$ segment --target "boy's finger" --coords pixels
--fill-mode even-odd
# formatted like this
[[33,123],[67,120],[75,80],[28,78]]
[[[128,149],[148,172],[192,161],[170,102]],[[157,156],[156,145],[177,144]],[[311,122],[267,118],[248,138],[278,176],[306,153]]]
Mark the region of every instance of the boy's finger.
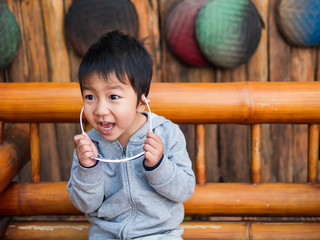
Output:
[[80,134],[76,135],[75,134],[74,138],[73,138],[75,143],[77,143],[79,140],[84,139],[84,135]]
[[157,143],[161,144],[162,142],[162,141],[159,135],[152,133],[151,133],[147,135],[147,138],[151,138],[155,140]]

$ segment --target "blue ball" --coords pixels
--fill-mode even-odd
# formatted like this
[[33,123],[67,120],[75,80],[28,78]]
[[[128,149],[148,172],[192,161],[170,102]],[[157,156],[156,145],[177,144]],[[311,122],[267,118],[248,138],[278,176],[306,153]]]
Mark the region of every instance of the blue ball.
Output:
[[314,47],[320,45],[320,0],[278,0],[276,5],[275,12],[276,21],[279,32],[288,44],[295,47]]

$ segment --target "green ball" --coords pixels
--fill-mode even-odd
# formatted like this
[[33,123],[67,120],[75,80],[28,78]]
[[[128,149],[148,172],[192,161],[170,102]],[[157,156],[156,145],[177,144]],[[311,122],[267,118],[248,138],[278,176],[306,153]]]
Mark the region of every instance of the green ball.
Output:
[[14,59],[18,52],[21,44],[21,34],[19,26],[14,16],[11,12],[6,4],[0,1],[0,71],[4,69],[10,65]]
[[209,0],[203,5],[198,14],[196,21],[196,38],[200,49],[204,56],[215,66],[223,68],[234,68],[248,61],[257,47],[260,40],[261,34],[262,22],[259,14],[253,3],[249,0]]

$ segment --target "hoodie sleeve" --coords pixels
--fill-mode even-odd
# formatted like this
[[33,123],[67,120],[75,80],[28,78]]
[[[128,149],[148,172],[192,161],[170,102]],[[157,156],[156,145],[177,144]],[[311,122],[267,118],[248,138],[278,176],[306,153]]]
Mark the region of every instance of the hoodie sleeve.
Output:
[[186,147],[185,137],[180,129],[177,124],[169,123],[174,125],[168,129],[160,132],[166,133],[168,134],[159,134],[163,142],[165,149],[163,158],[160,165],[152,171],[145,171],[149,183],[158,193],[174,202],[183,202],[187,200],[193,194],[195,186],[195,177],[194,173],[192,169],[192,163],[189,157]]
[[103,165],[100,162],[94,166],[90,168],[86,168],[80,165],[79,161],[74,150],[73,164],[72,164],[70,178],[67,186],[69,193],[71,199],[75,207],[82,212],[87,213],[91,213],[97,210],[101,205],[103,201],[104,195]]

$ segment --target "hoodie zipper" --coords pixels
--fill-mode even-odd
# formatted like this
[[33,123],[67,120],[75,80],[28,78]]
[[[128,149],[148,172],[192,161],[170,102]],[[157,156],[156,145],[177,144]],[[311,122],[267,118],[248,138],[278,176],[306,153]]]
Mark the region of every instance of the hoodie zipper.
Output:
[[[128,233],[127,229],[133,221],[135,217],[136,213],[136,206],[133,199],[131,189],[130,181],[129,164],[131,163],[127,162],[125,164],[125,172],[127,184],[129,197],[129,201],[131,205],[132,209],[132,212],[128,218],[128,220],[121,230],[120,236],[125,239],[127,238]],[[122,153],[125,158],[127,150],[126,147],[124,147]]]

